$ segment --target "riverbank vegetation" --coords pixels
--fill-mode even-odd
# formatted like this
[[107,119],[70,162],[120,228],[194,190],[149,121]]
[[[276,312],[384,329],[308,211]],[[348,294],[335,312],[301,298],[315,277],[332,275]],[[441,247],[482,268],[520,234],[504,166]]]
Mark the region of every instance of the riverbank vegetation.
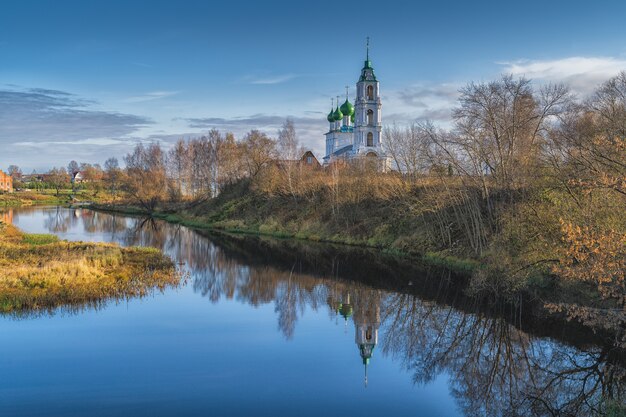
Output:
[[59,193],[59,194],[47,192],[43,189],[38,191],[21,191],[17,192],[0,194],[0,206],[10,207],[34,205],[60,205],[67,204],[72,201],[71,194],[71,190],[65,190]]
[[[445,129],[428,122],[386,127],[383,142],[392,162],[390,171],[383,173],[367,158],[355,163],[335,161],[325,168],[317,168],[298,159],[299,148],[293,123],[287,121],[275,140],[254,129],[240,140],[213,130],[205,137],[180,141],[165,152],[158,144],[140,145],[126,157],[120,188],[126,191],[126,204],[140,210],[197,226],[372,246],[399,252],[425,255],[431,259],[466,260],[472,271],[472,289],[506,296],[523,291],[580,294],[550,307],[582,320],[623,323],[626,310],[626,73],[622,73],[602,85],[589,98],[574,97],[564,85],[534,85],[528,79],[505,76],[491,82],[471,83],[460,90],[458,106],[452,113],[452,126]],[[576,301],[585,299],[585,310]]]
[[9,313],[18,314],[35,311],[50,311],[58,307],[80,308],[86,305],[96,306],[110,299],[122,299],[145,295],[154,289],[161,289],[178,284],[179,278],[171,260],[163,256],[160,251],[150,248],[122,248],[115,244],[74,242],[60,241],[55,235],[39,234],[26,234],[11,225],[0,222],[0,313]]
[[110,158],[105,164],[104,170],[99,164],[79,163],[71,161],[67,168],[61,167],[55,167],[43,174],[36,173],[24,174],[18,166],[10,165],[7,171],[13,179],[13,192],[0,192],[0,206],[51,205],[60,205],[90,202],[113,202],[118,198],[117,180],[121,171],[115,158]]

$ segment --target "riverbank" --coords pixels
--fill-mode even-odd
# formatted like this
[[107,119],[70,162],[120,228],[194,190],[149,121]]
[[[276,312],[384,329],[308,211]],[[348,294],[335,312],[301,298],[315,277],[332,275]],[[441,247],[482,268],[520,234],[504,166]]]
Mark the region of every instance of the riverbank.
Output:
[[97,305],[109,299],[118,299],[146,295],[152,290],[178,285],[179,279],[173,262],[156,249],[135,247],[123,248],[115,244],[60,241],[55,235],[24,233],[14,226],[0,222],[0,313],[17,313],[53,309],[60,306],[76,308],[86,305]]
[[[261,201],[249,197],[235,200],[219,198],[192,205],[163,205],[157,210],[150,213],[140,207],[129,204],[93,204],[88,207],[97,210],[132,215],[144,215],[197,229],[238,234],[265,236],[282,239],[291,239],[372,248],[384,253],[408,259],[426,266],[443,267],[470,277],[475,281],[484,279],[485,274],[492,273],[494,266],[483,261],[446,250],[436,251],[423,242],[416,242],[420,235],[420,226],[419,222],[409,227],[410,215],[397,209],[391,211],[387,216],[375,215],[369,221],[370,227],[344,227],[345,233],[341,233],[341,226],[325,221],[326,214],[305,205],[293,205],[283,202],[284,208],[274,198]],[[524,271],[524,275],[513,278],[521,281],[511,285],[512,278],[501,277],[503,285],[486,288],[482,285],[474,287],[470,286],[470,291],[484,291],[495,295],[500,298],[515,298],[522,295],[528,298],[540,299],[559,304],[576,304],[597,307],[605,305],[600,299],[594,287],[585,283],[561,280],[541,264],[535,269]],[[368,204],[371,210],[376,211],[374,204]],[[394,223],[393,215],[398,215]],[[364,211],[358,207],[355,211]]]
[[17,191],[10,193],[0,193],[0,207],[15,207],[35,205],[61,205],[80,204],[96,202],[103,202],[110,199],[110,196],[87,190],[81,190],[74,192],[70,189],[62,190],[57,194],[54,190],[30,191]]
[[7,207],[15,207],[33,205],[61,205],[68,204],[69,200],[67,195],[59,195],[27,191],[25,192],[17,192],[0,194],[0,207],[4,206]]
[[356,239],[351,237],[343,238],[338,235],[327,236],[287,230],[286,229],[278,230],[263,223],[247,224],[243,221],[213,220],[215,216],[205,217],[195,215],[185,210],[176,211],[172,208],[149,212],[139,207],[126,204],[88,204],[88,208],[100,211],[138,216],[149,216],[173,223],[200,230],[209,230],[237,234],[244,234],[256,236],[264,236],[282,239],[290,239],[343,245],[377,249],[384,253],[407,258],[412,258],[429,265],[449,268],[457,273],[470,274],[482,266],[475,259],[457,257],[452,255],[427,251],[422,253],[408,250],[404,250],[365,239]]
[[[558,275],[560,262],[573,258],[559,222],[559,215],[570,209],[557,194],[527,197],[533,204],[516,206],[508,213],[500,213],[500,234],[490,236],[489,247],[478,256],[457,226],[442,227],[447,212],[456,208],[446,206],[439,209],[427,199],[434,192],[420,188],[410,192],[388,195],[382,191],[394,188],[387,184],[366,198],[345,197],[343,204],[325,193],[318,192],[308,199],[260,192],[249,183],[242,181],[225,190],[217,198],[177,203],[160,203],[154,211],[149,212],[134,204],[92,204],[93,209],[136,215],[147,215],[193,228],[331,243],[374,248],[382,252],[410,258],[427,265],[441,266],[472,276],[470,290],[490,292],[501,298],[514,298],[521,294],[563,307],[562,312],[574,305],[601,309],[615,307],[613,300],[602,300],[595,282],[578,279],[564,279]],[[443,245],[441,241],[444,234],[447,243]],[[376,181],[370,187],[376,188]]]

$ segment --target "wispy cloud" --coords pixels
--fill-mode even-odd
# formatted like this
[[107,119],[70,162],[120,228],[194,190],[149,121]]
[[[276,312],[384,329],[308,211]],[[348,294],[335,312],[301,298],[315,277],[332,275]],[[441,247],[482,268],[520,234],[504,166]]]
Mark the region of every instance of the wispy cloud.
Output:
[[212,117],[202,118],[192,118],[184,119],[189,123],[189,127],[196,128],[230,127],[239,126],[243,126],[247,128],[261,128],[269,126],[274,126],[278,127],[284,123],[288,117],[296,123],[319,123],[325,120],[321,117],[315,118],[274,115],[260,114],[253,114],[255,115],[227,118],[216,118]]
[[[116,150],[129,147],[130,142],[127,138],[132,134],[154,123],[151,119],[141,116],[110,111],[94,110],[92,106],[94,102],[64,91],[36,88],[29,89],[0,89],[0,165],[14,163],[21,164],[27,167],[52,165],[68,159],[77,159],[79,155],[88,156],[93,160],[98,160]],[[107,151],[103,152],[105,146]]]
[[278,130],[286,120],[288,118],[292,120],[296,129],[299,140],[302,146],[322,155],[324,144],[324,139],[323,134],[328,130],[328,124],[324,115],[320,113],[319,117],[301,117],[285,115],[279,115],[257,114],[246,116],[227,118],[205,117],[207,118],[191,118],[185,119],[188,123],[190,128],[227,130],[233,132],[236,136],[241,137],[248,131],[252,129],[257,129],[262,131],[271,136],[275,136]]
[[130,97],[123,101],[130,103],[134,103],[150,101],[161,99],[172,96],[179,93],[176,91],[152,91],[154,92],[149,92],[142,94]]
[[87,138],[89,139],[84,139],[72,141],[65,141],[61,140],[57,141],[43,141],[39,142],[29,141],[24,141],[15,143],[14,146],[19,147],[33,147],[46,148],[50,146],[61,146],[65,145],[70,146],[81,146],[85,145],[102,146],[118,145],[123,143],[126,141],[122,139],[106,138]]
[[626,60],[612,57],[592,57],[576,56],[550,60],[522,60],[500,63],[503,68],[503,72],[530,78],[535,80],[553,82],[562,82],[568,84],[574,92],[584,95],[588,95],[601,83],[614,76],[621,71],[626,70]]
[[260,77],[254,76],[250,76],[244,77],[243,81],[246,83],[258,85],[271,85],[284,83],[297,78],[297,74],[283,74],[281,75],[271,75]]
[[141,67],[146,68],[153,68],[153,66],[152,65],[141,62],[132,62],[132,65]]
[[457,105],[457,101],[461,84],[453,83],[419,83],[400,90],[392,91],[384,97],[385,101],[385,113],[383,113],[384,119],[389,123],[395,122],[404,123],[422,120],[430,120],[442,123],[448,123],[451,121],[452,109]]
[[44,141],[73,141],[89,138],[112,137],[120,137],[131,133],[153,122],[148,118],[124,113],[95,110],[90,107],[94,102],[84,99],[65,91],[33,88],[20,90],[0,90],[0,145],[21,141],[39,142]]

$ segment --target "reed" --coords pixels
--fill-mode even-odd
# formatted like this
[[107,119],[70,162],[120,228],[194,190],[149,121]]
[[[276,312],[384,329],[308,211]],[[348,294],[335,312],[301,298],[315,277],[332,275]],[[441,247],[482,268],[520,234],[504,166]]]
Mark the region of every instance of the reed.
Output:
[[59,306],[75,306],[97,303],[107,299],[127,298],[147,295],[155,290],[160,290],[177,285],[181,281],[172,261],[154,248],[123,248],[114,244],[59,241],[54,235],[36,235],[24,233],[12,225],[0,223],[0,312],[5,313],[32,310],[51,310]]

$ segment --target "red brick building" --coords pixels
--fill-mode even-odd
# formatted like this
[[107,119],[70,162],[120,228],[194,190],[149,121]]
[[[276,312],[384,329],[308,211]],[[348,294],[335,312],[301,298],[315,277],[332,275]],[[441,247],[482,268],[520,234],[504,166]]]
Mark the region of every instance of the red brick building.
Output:
[[12,192],[13,190],[13,180],[11,176],[1,171],[0,172],[0,192]]

